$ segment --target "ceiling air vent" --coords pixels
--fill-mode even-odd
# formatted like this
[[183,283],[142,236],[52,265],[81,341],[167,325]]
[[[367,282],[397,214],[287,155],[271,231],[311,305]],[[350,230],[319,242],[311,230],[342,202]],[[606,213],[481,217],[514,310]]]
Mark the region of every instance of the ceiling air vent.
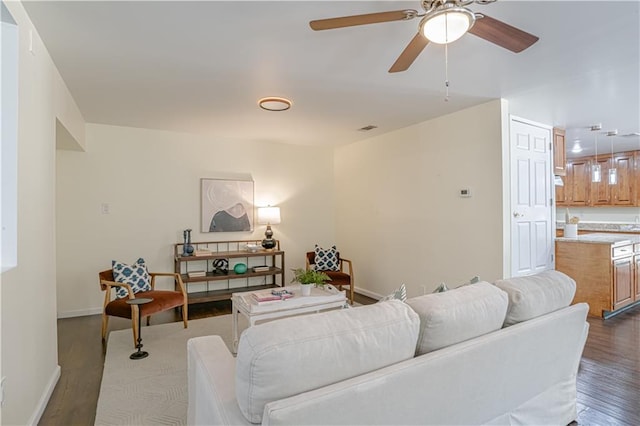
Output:
[[362,131],[369,131],[377,128],[377,126],[373,125],[368,125],[364,127],[363,127],[357,130]]

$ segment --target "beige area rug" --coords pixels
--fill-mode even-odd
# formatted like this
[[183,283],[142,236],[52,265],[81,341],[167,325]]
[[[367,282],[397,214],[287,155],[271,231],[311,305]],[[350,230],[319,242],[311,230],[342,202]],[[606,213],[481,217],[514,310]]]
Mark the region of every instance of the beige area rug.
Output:
[[[108,339],[107,350],[95,421],[95,425],[185,425],[187,416],[187,340],[193,337],[208,335],[220,335],[229,348],[232,344],[232,326],[231,315],[225,315],[189,321],[188,329],[184,329],[182,322],[142,327],[142,336],[143,350],[149,352],[149,356],[141,360],[130,360],[129,355],[134,352],[131,329],[110,332]],[[245,318],[240,315],[239,330],[244,330],[248,324]]]

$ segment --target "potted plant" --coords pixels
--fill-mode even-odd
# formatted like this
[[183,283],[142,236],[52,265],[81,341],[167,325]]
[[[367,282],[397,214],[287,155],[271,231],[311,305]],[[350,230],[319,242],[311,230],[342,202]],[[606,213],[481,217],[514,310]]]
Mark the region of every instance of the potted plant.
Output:
[[291,269],[294,273],[294,277],[291,282],[296,282],[300,283],[302,291],[302,296],[309,296],[311,292],[311,287],[314,286],[318,287],[322,287],[327,283],[325,282],[331,279],[327,274],[323,272],[310,269],[296,268],[298,269]]

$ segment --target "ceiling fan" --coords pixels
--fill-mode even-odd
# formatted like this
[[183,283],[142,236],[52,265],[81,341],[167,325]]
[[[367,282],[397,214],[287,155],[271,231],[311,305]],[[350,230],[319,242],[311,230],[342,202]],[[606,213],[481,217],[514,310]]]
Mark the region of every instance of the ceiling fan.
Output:
[[400,72],[408,69],[429,42],[447,44],[456,40],[467,32],[484,39],[504,48],[516,53],[523,51],[538,41],[537,37],[503,22],[480,13],[475,13],[465,7],[473,3],[485,5],[497,0],[421,0],[422,12],[410,9],[331,18],[311,21],[309,26],[315,31],[386,22],[416,19],[421,18],[418,32],[409,43],[388,71],[391,73]]

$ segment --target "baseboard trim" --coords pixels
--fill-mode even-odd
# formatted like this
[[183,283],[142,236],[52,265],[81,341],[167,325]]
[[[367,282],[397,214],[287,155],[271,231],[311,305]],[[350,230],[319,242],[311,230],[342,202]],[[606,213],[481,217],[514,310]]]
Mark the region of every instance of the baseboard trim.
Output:
[[358,293],[371,298],[378,300],[382,298],[383,296],[377,293],[364,289],[356,287],[354,290],[354,292]]
[[61,367],[57,365],[44,392],[41,397],[36,408],[36,410],[27,424],[33,426],[37,426],[56,386],[60,377],[61,373]]
[[91,315],[102,314],[103,308],[92,308],[88,309],[78,310],[58,312],[57,317],[58,319],[75,317],[86,316]]

